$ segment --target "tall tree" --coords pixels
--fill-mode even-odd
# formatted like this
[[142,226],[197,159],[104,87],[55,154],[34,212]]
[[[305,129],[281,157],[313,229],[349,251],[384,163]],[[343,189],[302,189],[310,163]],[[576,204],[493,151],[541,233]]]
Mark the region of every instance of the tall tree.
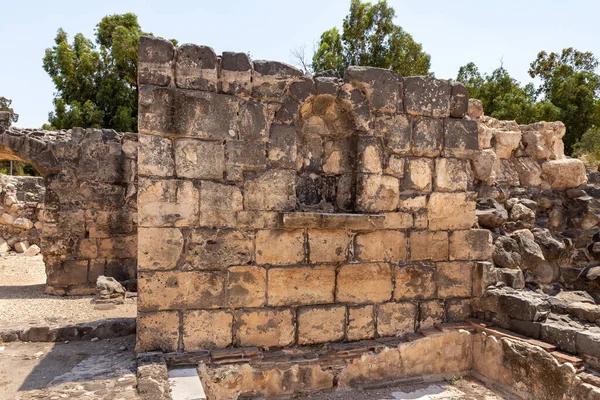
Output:
[[535,60],[530,64],[529,75],[533,78],[541,78],[541,84],[537,92],[541,97],[555,105],[560,109],[560,119],[565,125],[567,129],[564,141],[566,154],[571,154],[575,144],[579,141],[584,133],[592,128],[600,126],[598,98],[600,90],[600,77],[596,72],[598,65],[598,61],[591,52],[581,52],[572,48],[566,48],[559,54],[553,52],[549,54],[544,51],[540,52]]
[[95,30],[95,43],[81,34],[76,34],[70,44],[67,33],[63,29],[59,29],[55,41],[55,46],[46,50],[43,62],[44,69],[51,77],[55,85],[54,111],[49,114],[49,123],[44,127],[56,129],[66,129],[74,127],[93,127],[112,128],[119,131],[137,131],[137,47],[140,36],[149,34],[143,32],[134,13],[108,15],[100,21]]
[[17,122],[19,117],[19,115],[14,112],[13,108],[11,108],[12,100],[9,99],[5,97],[0,97],[0,111],[6,111],[10,113],[11,115],[11,121],[13,122]]
[[322,33],[316,52],[313,57],[312,67],[315,72],[321,72],[327,70],[336,70],[342,73],[349,65],[373,66],[392,70],[406,76],[430,74],[430,56],[422,50],[422,45],[414,41],[411,35],[393,22],[395,15],[394,9],[388,5],[386,0],[380,0],[375,4],[358,0],[351,0],[349,14],[344,18],[342,34],[336,27]]

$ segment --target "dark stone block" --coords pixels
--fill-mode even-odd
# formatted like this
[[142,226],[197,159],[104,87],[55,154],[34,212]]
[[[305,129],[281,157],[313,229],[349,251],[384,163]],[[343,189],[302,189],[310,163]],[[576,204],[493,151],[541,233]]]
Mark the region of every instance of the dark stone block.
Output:
[[322,193],[323,182],[321,176],[310,175],[312,176],[298,176],[296,180],[296,193],[297,201],[302,205],[315,205],[320,204],[323,198]]
[[240,109],[239,133],[240,139],[251,140],[261,139],[266,136],[267,124],[264,107],[262,103],[254,101],[241,102]]
[[174,45],[170,41],[153,37],[141,36],[138,47],[138,83],[162,86],[168,86],[171,82],[173,78],[173,62],[175,55],[175,50]]
[[467,157],[471,155],[479,149],[478,138],[478,131],[477,122],[472,120],[452,119],[444,119],[444,130],[445,144],[444,155],[448,157]]
[[285,125],[273,124],[270,130],[270,140],[268,146],[268,157],[270,166],[274,168],[290,169],[295,168],[296,164],[297,149],[296,138],[296,130],[295,126],[289,126]]
[[228,167],[232,166],[239,167],[244,171],[255,171],[264,170],[266,167],[266,146],[264,142],[227,141],[226,145],[226,149],[228,157],[227,162]]
[[576,340],[578,329],[569,326],[556,323],[543,323],[541,326],[541,339],[560,348],[560,349],[574,354],[577,352],[576,345]]
[[578,354],[583,354],[598,358],[600,358],[600,332],[582,331],[578,331],[576,338],[576,349]]
[[297,120],[300,104],[296,100],[291,97],[286,97],[283,103],[280,107],[275,114],[274,122],[279,123],[285,124],[289,124],[293,123]]
[[411,141],[412,123],[408,117],[408,116],[401,114],[395,115],[379,115],[375,117],[374,128],[377,134],[381,134],[384,136],[386,145],[393,153],[400,154],[409,154],[411,146],[410,139]]
[[304,77],[298,81],[291,83],[289,87],[289,92],[298,102],[302,103],[306,101],[309,97],[313,96],[316,92],[315,82],[311,78],[307,77]]
[[450,113],[450,117],[455,118],[463,118],[468,110],[468,106],[469,96],[468,89],[460,82],[453,82],[451,85],[451,94]]
[[[177,86],[182,88],[199,90],[216,91],[217,75],[216,69],[217,67],[217,56],[213,49],[207,46],[202,46],[191,44],[185,44],[176,49],[175,76]],[[201,70],[207,70],[205,73]]]
[[288,64],[280,62],[275,61],[255,60],[254,63],[254,71],[259,74],[264,76],[287,77],[302,77],[304,74],[298,69]]
[[328,95],[337,96],[342,82],[340,79],[331,77],[316,77],[315,80],[316,90],[317,94],[322,95]]
[[524,321],[519,320],[515,319],[509,319],[509,329],[515,332],[532,338],[539,339],[540,337],[540,332],[542,324],[538,322]]
[[372,108],[377,111],[386,112],[397,112],[399,101],[399,76],[390,70],[372,67],[356,66],[351,66],[345,72],[344,81],[351,83],[365,90],[368,95],[368,99]]
[[442,120],[433,118],[421,117],[413,120],[412,131],[412,151],[413,155],[418,156],[433,157],[439,155],[441,151],[442,145],[443,125]]
[[404,106],[405,112],[412,115],[425,116],[440,118],[444,118],[450,116],[450,105],[451,89],[448,81],[426,76],[415,76],[404,78]]
[[249,57],[246,53],[227,52],[223,52],[221,60],[221,69],[231,71],[248,71],[252,69],[252,63]]

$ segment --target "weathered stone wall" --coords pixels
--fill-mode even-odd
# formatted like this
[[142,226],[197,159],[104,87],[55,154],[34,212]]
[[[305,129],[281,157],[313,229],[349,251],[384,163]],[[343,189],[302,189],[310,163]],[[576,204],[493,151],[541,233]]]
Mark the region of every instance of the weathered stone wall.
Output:
[[250,61],[245,53],[225,53],[218,57],[210,47],[190,45],[174,48],[170,42],[142,37],[139,50],[140,111],[139,116],[138,346],[140,350],[189,351],[230,346],[276,347],[404,335],[437,322],[459,320],[470,314],[469,301],[473,294],[473,274],[476,260],[490,259],[492,248],[490,231],[471,229],[475,223],[475,195],[469,162],[479,149],[477,121],[464,119],[469,97],[463,85],[427,77],[402,77],[384,69],[349,67],[343,79],[325,76],[310,78],[282,62]]
[[76,129],[54,132],[19,129],[0,124],[0,158],[6,160],[17,160],[29,162],[43,175],[45,188],[43,222],[40,241],[47,272],[47,292],[53,294],[76,294],[93,293],[97,276],[108,275],[122,281],[136,278],[136,189],[137,135],[117,133],[111,130],[87,129]]

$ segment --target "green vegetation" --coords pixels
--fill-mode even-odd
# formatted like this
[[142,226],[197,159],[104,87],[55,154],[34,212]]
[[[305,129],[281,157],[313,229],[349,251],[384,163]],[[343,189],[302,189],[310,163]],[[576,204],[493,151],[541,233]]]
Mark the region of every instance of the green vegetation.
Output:
[[11,119],[13,123],[17,122],[19,117],[19,115],[14,112],[13,108],[11,108],[12,100],[8,99],[5,97],[0,97],[0,111],[8,111],[11,115]]

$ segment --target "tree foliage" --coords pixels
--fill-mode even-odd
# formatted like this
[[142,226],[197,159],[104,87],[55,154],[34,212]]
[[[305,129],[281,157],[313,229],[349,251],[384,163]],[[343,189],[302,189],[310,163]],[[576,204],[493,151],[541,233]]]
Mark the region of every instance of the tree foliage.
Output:
[[371,66],[390,69],[403,75],[423,75],[430,74],[430,56],[422,50],[422,45],[414,41],[411,35],[393,22],[395,15],[394,9],[388,5],[386,0],[381,0],[374,4],[357,0],[351,0],[349,14],[344,18],[342,34],[336,27],[322,33],[311,66],[316,73],[328,70],[336,70],[341,73],[350,65]]
[[44,127],[55,129],[67,129],[75,126],[111,128],[122,132],[137,131],[137,49],[140,35],[152,35],[142,31],[135,13],[107,15],[96,26],[94,42],[80,33],[75,35],[70,43],[67,34],[62,28],[58,30],[54,46],[46,50],[43,62],[43,69],[50,75],[56,88],[53,112],[49,113],[49,123]]
[[9,99],[5,97],[0,97],[0,111],[8,111],[11,115],[11,121],[13,122],[17,122],[19,117],[19,115],[14,112],[13,108],[11,108],[12,100]]

